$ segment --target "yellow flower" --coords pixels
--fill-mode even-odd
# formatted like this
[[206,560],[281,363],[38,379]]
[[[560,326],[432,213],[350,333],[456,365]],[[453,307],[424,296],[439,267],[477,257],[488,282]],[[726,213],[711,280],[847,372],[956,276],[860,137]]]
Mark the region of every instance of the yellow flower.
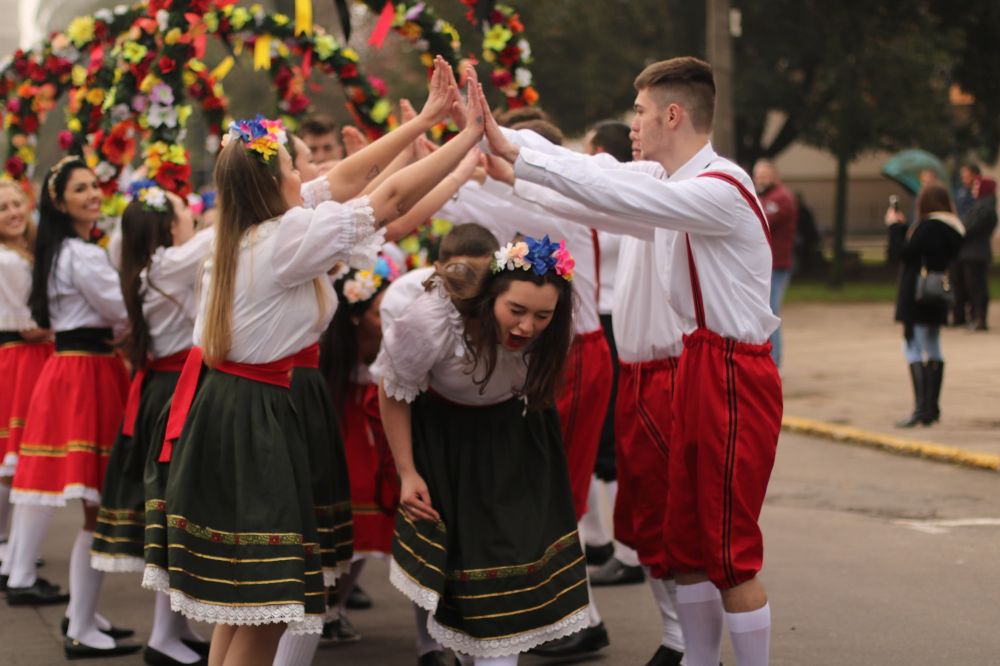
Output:
[[79,47],[84,45],[93,39],[94,35],[95,22],[93,18],[89,16],[84,16],[73,19],[67,28],[66,33],[75,46]]
[[116,193],[102,201],[101,208],[103,214],[107,217],[119,217],[123,214],[124,210],[128,203],[125,199],[123,195]]
[[123,70],[119,69],[116,69],[116,70],[113,77],[113,81],[116,85],[120,81],[123,75]]
[[284,42],[278,42],[278,54],[282,57],[289,57],[289,50],[287,46],[286,46]]
[[188,68],[192,71],[197,72],[206,71],[207,67],[204,62],[198,59],[194,58],[188,62]]
[[195,83],[197,78],[194,73],[189,71],[185,71],[182,76],[183,83],[187,87],[189,87]]
[[370,115],[373,121],[381,123],[386,119],[391,111],[391,104],[385,99],[381,99],[373,107]]
[[283,26],[289,23],[289,16],[279,13],[272,14],[272,18],[278,26]]
[[163,160],[177,164],[183,164],[187,163],[187,158],[184,146],[178,144],[174,144],[169,146],[166,154]]
[[75,117],[68,119],[67,126],[68,130],[74,133],[77,133],[81,131],[82,127],[81,123],[79,119]]
[[96,155],[92,152],[88,152],[85,157],[85,161],[90,169],[94,169],[98,163],[98,159]]
[[141,92],[148,94],[156,84],[160,82],[160,79],[156,76],[152,74],[148,74],[141,83],[139,88]]
[[192,107],[189,105],[182,105],[177,108],[178,118],[180,125],[185,125],[192,112]]
[[77,87],[84,85],[87,78],[87,69],[84,67],[79,65],[75,65],[72,70],[72,74],[71,74],[73,85]]
[[147,47],[138,43],[129,41],[131,42],[126,42],[123,48],[123,58],[128,62],[135,64],[141,63],[148,53]]
[[429,52],[425,52],[421,54],[421,62],[425,67],[430,68],[433,64],[433,57]]
[[495,62],[496,58],[494,51],[490,50],[484,50],[482,54],[483,60],[489,63]]
[[233,28],[237,30],[241,29],[251,20],[252,16],[250,12],[245,7],[235,7],[233,10],[230,22]]
[[215,33],[218,29],[218,19],[217,15],[213,11],[208,13],[203,16],[203,21],[209,33]]
[[434,235],[439,236],[443,236],[450,232],[453,226],[449,221],[441,219],[433,218],[431,224],[431,230]]
[[494,25],[485,35],[483,41],[483,48],[487,50],[498,51],[502,51],[506,46],[513,35],[511,31],[501,25]]
[[24,162],[29,164],[34,163],[35,159],[35,151],[33,147],[26,144],[20,148],[17,152],[17,154]]
[[179,28],[176,27],[169,30],[164,37],[164,42],[168,45],[172,45],[177,44],[183,34]]
[[346,59],[352,62],[358,62],[359,56],[357,52],[351,48],[346,48],[342,50],[341,55]]
[[87,93],[86,98],[87,102],[94,106],[98,106],[103,102],[105,94],[103,89],[97,88],[91,88]]
[[314,41],[316,55],[322,60],[329,58],[337,48],[337,42],[331,35],[326,34],[316,37],[315,42]]

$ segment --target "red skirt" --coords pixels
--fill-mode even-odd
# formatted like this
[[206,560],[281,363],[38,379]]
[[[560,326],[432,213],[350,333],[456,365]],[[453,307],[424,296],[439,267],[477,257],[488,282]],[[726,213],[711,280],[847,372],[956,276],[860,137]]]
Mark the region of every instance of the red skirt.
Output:
[[50,343],[11,342],[0,346],[0,419],[0,477],[13,477],[16,468],[20,443],[33,390],[45,363],[52,353],[54,346]]
[[382,441],[381,428],[372,428],[366,410],[366,403],[370,404],[373,390],[377,393],[377,388],[373,385],[352,384],[347,395],[341,421],[350,482],[352,511],[354,522],[354,554],[390,554],[395,520],[394,512],[386,511],[380,504],[381,467],[383,462],[386,444]]
[[567,360],[565,383],[557,399],[557,404],[567,461],[575,512],[578,522],[587,511],[587,499],[597,456],[603,425],[612,388],[612,368],[610,351],[603,331],[598,330],[589,333],[578,335],[573,340]]
[[620,362],[615,424],[616,462],[618,481],[618,491],[615,499],[614,530],[616,539],[636,550],[641,563],[649,568],[653,577],[662,578],[669,574],[665,546],[664,523],[667,501],[668,465],[672,424],[671,407],[677,363],[676,357],[638,363]]
[[123,362],[117,355],[74,351],[56,353],[45,363],[33,393],[20,446],[18,466],[14,477],[11,500],[16,503],[62,506],[70,499],[80,498],[95,504],[99,503],[108,459],[122,419],[129,383],[128,375]]

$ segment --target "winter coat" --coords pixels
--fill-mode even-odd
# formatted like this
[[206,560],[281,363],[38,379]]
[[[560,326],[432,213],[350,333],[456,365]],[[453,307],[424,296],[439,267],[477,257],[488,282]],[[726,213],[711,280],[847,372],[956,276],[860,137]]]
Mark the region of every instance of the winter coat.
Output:
[[964,224],[966,231],[965,239],[958,257],[960,261],[975,261],[989,263],[992,258],[992,237],[998,222],[997,207],[997,200],[995,194],[989,194],[974,201],[964,219]]
[[899,261],[901,265],[897,292],[895,320],[904,324],[906,337],[911,337],[913,324],[936,325],[946,325],[948,318],[948,305],[929,306],[915,303],[917,281],[922,269],[944,273],[957,258],[962,244],[964,233],[963,225],[956,215],[948,213],[934,213],[912,225],[894,224],[889,227],[889,255],[892,260]]

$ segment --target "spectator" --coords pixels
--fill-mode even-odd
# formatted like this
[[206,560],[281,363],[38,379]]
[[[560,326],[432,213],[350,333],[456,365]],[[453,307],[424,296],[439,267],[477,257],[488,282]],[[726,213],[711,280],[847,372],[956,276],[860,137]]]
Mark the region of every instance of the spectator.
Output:
[[943,376],[944,361],[940,346],[940,327],[947,322],[947,303],[917,302],[917,286],[923,272],[945,272],[958,256],[965,230],[954,210],[948,190],[940,184],[930,184],[921,190],[917,198],[917,219],[908,226],[902,214],[891,206],[885,215],[889,234],[889,256],[901,263],[895,317],[904,327],[904,353],[909,365],[916,405],[911,415],[896,423],[897,427],[906,428],[921,424],[929,426],[940,419],[939,398]]
[[331,162],[343,159],[344,155],[343,147],[338,137],[337,126],[331,117],[324,115],[313,115],[302,122],[299,131],[302,139],[311,151],[313,162],[318,165],[326,165]]
[[972,192],[973,184],[981,178],[981,170],[977,164],[969,162],[964,164],[960,168],[960,185],[956,192],[956,197],[955,204],[957,213],[964,222],[966,216],[974,200]]
[[992,259],[991,241],[998,222],[996,207],[996,181],[988,178],[978,178],[971,185],[972,202],[963,221],[966,232],[954,273],[958,275],[962,288],[961,301],[956,297],[955,316],[956,325],[967,322],[971,330],[987,331],[987,315],[989,299],[988,280],[989,269]]
[[[956,211],[965,226],[968,214],[975,200],[972,189],[981,177],[980,167],[973,163],[966,163],[960,167],[960,186],[956,193]],[[967,311],[969,304],[968,289],[962,271],[961,261],[957,261],[953,265],[950,272],[950,278],[955,300],[952,310],[952,325],[957,326],[966,326],[968,321]]]
[[[794,196],[781,182],[776,169],[772,163],[762,159],[754,165],[753,176],[754,183],[770,227],[772,239],[773,264],[771,281],[770,304],[773,313],[778,316],[785,291],[789,284],[793,266],[793,255],[798,217],[798,206]],[[780,368],[782,351],[781,326],[771,335],[772,355],[776,365]]]

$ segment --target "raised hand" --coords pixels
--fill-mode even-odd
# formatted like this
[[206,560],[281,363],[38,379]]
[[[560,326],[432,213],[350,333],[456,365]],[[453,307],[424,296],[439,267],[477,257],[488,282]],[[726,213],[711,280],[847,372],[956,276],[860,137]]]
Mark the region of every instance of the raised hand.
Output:
[[502,133],[499,126],[491,113],[481,85],[478,85],[478,94],[481,106],[485,111],[485,135],[489,142],[491,150],[494,154],[512,163],[516,160],[519,153],[519,148],[508,140]]
[[515,181],[515,175],[513,167],[510,162],[495,155],[487,155],[485,167],[486,175],[492,179],[513,186]]
[[358,152],[369,144],[368,140],[356,127],[349,125],[345,125],[341,131],[343,141],[346,155],[350,156]]
[[484,100],[481,89],[481,86],[470,79],[467,88],[467,96],[464,107],[464,127],[463,132],[471,132],[477,139],[482,136],[486,122],[486,116],[489,115],[488,108],[484,106]]
[[451,67],[438,55],[434,62],[434,71],[431,78],[429,95],[419,115],[427,122],[432,125],[439,123],[448,115],[453,97],[452,88],[457,87]]

